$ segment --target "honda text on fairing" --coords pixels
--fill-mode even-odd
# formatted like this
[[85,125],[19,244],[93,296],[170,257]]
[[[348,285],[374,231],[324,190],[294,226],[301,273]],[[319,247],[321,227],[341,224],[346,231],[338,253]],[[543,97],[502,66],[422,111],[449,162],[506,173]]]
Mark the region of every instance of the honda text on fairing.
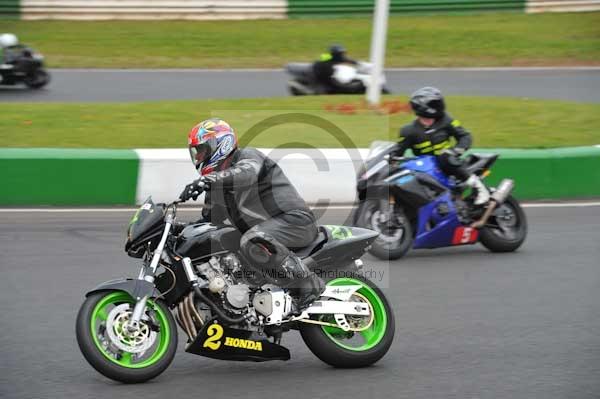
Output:
[[[364,94],[371,83],[372,64],[360,60],[356,65],[344,64],[338,64],[333,67],[334,71],[332,79],[336,84],[331,87],[327,87],[318,81],[313,70],[313,64],[309,63],[291,63],[286,65],[286,71],[291,77],[288,83],[288,89],[292,95],[343,94]],[[381,75],[382,93],[387,94],[391,93],[385,85],[386,81],[384,75]]]
[[144,382],[161,374],[173,360],[177,346],[177,325],[187,334],[186,352],[218,359],[252,361],[289,360],[290,352],[281,344],[282,334],[293,329],[298,330],[309,349],[324,362],[336,367],[347,368],[368,366],[383,357],[391,346],[394,334],[394,316],[387,299],[376,285],[362,276],[360,258],[377,236],[375,232],[362,228],[338,226],[320,226],[318,236],[311,245],[294,252],[316,272],[326,272],[327,286],[321,297],[299,313],[292,312],[292,299],[287,290],[277,286],[277,276],[258,273],[244,259],[239,250],[241,233],[232,226],[207,223],[193,223],[184,227],[175,222],[178,201],[170,204],[156,204],[149,198],[135,214],[129,225],[125,248],[129,256],[142,259],[142,266],[137,278],[108,281],[89,291],[77,317],[76,328],[78,344],[86,360],[99,372],[109,378],[126,383]]
[[30,88],[37,89],[42,88],[48,84],[50,80],[50,76],[44,66],[44,57],[30,48],[19,44],[13,45],[2,48],[2,61],[0,61],[0,85],[11,86],[23,83]]
[[[526,237],[527,229],[526,217],[517,200],[510,195],[514,185],[513,180],[505,179],[495,188],[491,188],[491,200],[484,206],[474,206],[475,193],[468,191],[465,184],[443,174],[437,164],[436,157],[428,155],[411,158],[394,157],[395,143],[374,142],[364,168],[357,177],[357,188],[360,204],[354,216],[354,224],[381,232],[369,251],[380,259],[397,259],[404,256],[410,248],[436,248],[481,242],[485,247],[494,252],[505,252],[514,251],[521,246]],[[470,154],[465,159],[466,166],[471,173],[484,177],[490,173],[490,168],[498,158],[498,154]]]

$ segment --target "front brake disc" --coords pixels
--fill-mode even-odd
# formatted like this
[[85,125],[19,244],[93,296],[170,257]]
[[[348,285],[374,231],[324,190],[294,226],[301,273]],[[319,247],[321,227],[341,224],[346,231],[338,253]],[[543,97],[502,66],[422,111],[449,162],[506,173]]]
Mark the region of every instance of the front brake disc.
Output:
[[129,321],[132,315],[131,305],[126,303],[114,307],[109,313],[106,322],[106,333],[112,345],[123,351],[136,354],[143,353],[153,345],[156,340],[157,334],[146,321],[141,320],[135,330],[131,331],[128,330]]

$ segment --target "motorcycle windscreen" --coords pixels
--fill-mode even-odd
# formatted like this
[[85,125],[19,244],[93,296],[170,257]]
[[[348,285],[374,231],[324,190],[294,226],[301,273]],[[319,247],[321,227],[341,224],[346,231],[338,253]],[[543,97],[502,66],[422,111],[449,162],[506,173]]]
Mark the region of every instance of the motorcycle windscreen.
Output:
[[389,154],[396,147],[396,143],[392,142],[384,141],[374,141],[371,145],[369,152],[365,160],[365,163],[359,169],[357,176],[357,180],[364,180],[370,178],[370,176],[366,176],[365,174],[375,167],[382,163],[389,164],[389,162],[384,160],[385,155]]
[[376,140],[371,143],[368,154],[366,159],[369,160],[379,156],[380,155],[389,153],[392,148],[396,146],[397,142],[386,141],[382,141]]
[[136,245],[141,238],[145,237],[164,222],[164,211],[162,205],[156,205],[152,200],[150,196],[136,212],[130,222],[127,231],[127,239],[125,249],[127,251],[132,247]]

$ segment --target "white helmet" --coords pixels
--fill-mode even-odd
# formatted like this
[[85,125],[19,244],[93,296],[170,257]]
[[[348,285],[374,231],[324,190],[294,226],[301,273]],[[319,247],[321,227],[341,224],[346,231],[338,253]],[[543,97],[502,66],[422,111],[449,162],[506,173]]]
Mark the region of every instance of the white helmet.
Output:
[[0,34],[0,46],[5,47],[10,47],[15,46],[18,44],[18,40],[17,36],[11,33],[3,33],[5,34]]

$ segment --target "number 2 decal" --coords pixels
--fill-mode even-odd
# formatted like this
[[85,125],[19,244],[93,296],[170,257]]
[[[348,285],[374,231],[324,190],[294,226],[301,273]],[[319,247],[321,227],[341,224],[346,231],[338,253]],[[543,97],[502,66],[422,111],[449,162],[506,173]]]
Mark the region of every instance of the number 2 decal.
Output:
[[220,348],[221,344],[220,339],[222,338],[224,331],[221,325],[215,323],[208,327],[206,332],[209,337],[204,341],[203,347],[207,347],[212,350],[216,350]]
[[478,236],[478,232],[476,229],[469,227],[459,227],[455,229],[453,238],[452,243],[454,245],[467,244],[472,243],[476,241]]

